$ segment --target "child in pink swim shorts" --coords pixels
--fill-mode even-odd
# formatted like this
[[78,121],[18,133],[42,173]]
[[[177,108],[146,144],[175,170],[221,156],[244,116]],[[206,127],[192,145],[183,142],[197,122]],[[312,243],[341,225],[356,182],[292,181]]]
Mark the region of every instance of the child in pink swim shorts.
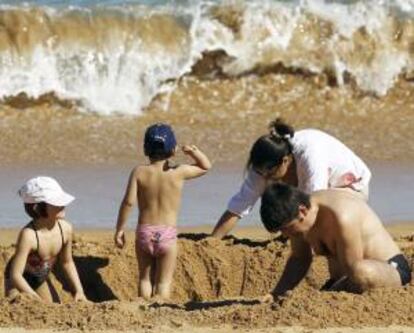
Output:
[[[170,297],[171,285],[175,268],[177,255],[177,230],[176,225],[177,217],[181,203],[181,194],[184,181],[204,175],[212,167],[209,159],[195,145],[187,145],[182,147],[182,151],[194,160],[194,164],[185,164],[174,167],[169,160],[176,152],[176,140],[172,128],[165,124],[155,124],[146,129],[144,143],[144,151],[149,160],[149,164],[136,166],[131,172],[124,197],[120,206],[114,239],[116,246],[122,249],[125,245],[125,234],[124,229],[130,212],[133,206],[138,202],[139,213],[135,246],[139,270],[139,296],[150,299],[153,295],[166,300]],[[153,266],[157,271],[151,272]]]

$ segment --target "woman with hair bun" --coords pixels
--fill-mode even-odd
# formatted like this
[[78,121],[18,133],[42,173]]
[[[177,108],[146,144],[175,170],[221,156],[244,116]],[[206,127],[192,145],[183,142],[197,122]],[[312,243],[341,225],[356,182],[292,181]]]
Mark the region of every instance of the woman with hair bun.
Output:
[[345,189],[360,196],[366,200],[368,199],[371,172],[363,161],[351,150],[336,138],[322,131],[315,129],[305,129],[295,132],[292,126],[288,125],[279,118],[269,124],[269,133],[258,138],[251,148],[249,159],[247,163],[247,176],[239,191],[231,199],[226,210],[217,223],[213,232],[213,236],[221,238],[227,234],[241,218],[249,214],[257,200],[263,193],[266,187],[270,182],[281,181],[294,186],[309,194],[315,191],[330,188]]

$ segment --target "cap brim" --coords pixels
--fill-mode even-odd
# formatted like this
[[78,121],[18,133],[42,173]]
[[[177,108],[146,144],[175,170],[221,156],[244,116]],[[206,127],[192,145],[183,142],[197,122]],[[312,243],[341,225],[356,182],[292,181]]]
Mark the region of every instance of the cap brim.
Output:
[[75,200],[75,197],[65,192],[64,192],[56,198],[45,200],[45,202],[51,205],[59,207],[63,207],[68,205],[73,201]]

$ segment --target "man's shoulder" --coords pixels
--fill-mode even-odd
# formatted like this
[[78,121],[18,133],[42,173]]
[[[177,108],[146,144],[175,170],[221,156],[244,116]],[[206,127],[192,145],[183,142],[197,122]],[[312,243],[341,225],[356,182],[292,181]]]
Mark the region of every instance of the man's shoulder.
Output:
[[321,190],[313,193],[312,197],[319,201],[320,203],[331,211],[335,217],[336,223],[339,227],[343,227],[352,226],[356,223],[360,224],[364,212],[368,212],[369,208],[366,202],[361,198],[351,192],[351,190],[330,188],[332,189]]

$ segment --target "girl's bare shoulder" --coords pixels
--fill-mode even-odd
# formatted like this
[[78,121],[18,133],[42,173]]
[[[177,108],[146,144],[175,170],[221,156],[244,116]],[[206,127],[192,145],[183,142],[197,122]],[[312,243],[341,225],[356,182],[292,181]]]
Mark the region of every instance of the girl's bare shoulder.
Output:
[[70,238],[72,237],[73,229],[73,225],[68,221],[64,219],[61,219],[58,221],[62,229],[62,230],[64,237],[65,240]]
[[21,229],[18,236],[17,245],[23,243],[27,245],[29,245],[34,248],[36,244],[36,236],[35,232],[32,228],[26,227],[25,227]]

